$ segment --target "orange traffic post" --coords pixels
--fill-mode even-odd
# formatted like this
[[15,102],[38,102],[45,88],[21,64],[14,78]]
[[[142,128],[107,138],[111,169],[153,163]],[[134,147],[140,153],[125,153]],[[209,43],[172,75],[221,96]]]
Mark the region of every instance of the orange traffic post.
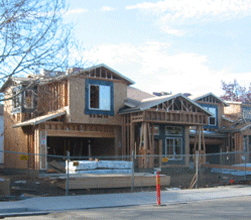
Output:
[[159,171],[157,171],[156,180],[156,184],[157,198],[157,205],[160,205],[161,204],[160,189],[160,180]]

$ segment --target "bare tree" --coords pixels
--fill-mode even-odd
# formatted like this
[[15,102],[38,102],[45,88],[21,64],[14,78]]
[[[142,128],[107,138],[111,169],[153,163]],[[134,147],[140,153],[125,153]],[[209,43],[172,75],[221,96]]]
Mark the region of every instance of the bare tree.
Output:
[[251,103],[251,82],[249,86],[249,87],[242,86],[236,81],[238,80],[233,80],[235,81],[227,83],[223,81],[222,82],[222,90],[224,91],[224,95],[220,97],[222,99],[228,101],[239,101],[247,103]]
[[54,70],[65,69],[67,65],[69,37],[70,35],[69,28],[63,24],[62,16],[65,11],[65,0],[0,0],[0,79],[3,82],[14,75],[34,72],[40,69],[47,69]]

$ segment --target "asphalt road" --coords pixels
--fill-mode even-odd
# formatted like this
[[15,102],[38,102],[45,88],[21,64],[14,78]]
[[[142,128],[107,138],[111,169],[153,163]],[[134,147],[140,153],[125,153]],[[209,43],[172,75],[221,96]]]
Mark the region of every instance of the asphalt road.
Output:
[[229,198],[213,200],[194,202],[185,203],[181,204],[171,204],[164,206],[147,205],[112,208],[90,209],[73,211],[53,213],[47,215],[35,216],[30,216],[16,217],[4,218],[10,220],[18,220],[16,219],[25,220],[35,220],[64,219],[86,219],[90,220],[119,219],[130,219],[145,220],[160,219],[171,220],[210,219],[220,220],[227,219],[234,219],[232,220],[241,219],[251,219],[251,196],[244,196],[246,197]]

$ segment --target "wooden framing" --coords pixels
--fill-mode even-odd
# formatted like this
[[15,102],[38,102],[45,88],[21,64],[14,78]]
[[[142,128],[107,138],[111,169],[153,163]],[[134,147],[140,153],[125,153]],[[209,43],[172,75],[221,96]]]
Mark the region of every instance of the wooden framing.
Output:
[[38,115],[57,110],[62,108],[68,105],[68,95],[67,80],[63,80],[63,81],[58,82],[53,82],[51,83],[38,85],[38,93],[37,98],[38,106],[37,104]]
[[71,123],[53,122],[48,122],[41,124],[39,127],[41,131],[45,131],[47,132],[47,136],[52,136],[71,137],[86,137],[107,138],[115,138],[115,130],[114,126],[93,125],[87,125]]
[[[126,134],[130,135],[126,142],[133,147],[134,143],[130,139],[131,136],[134,140],[134,127],[129,125],[125,127],[123,123],[124,118],[118,114],[119,110],[124,106],[124,101],[127,97],[127,86],[133,84],[133,82],[115,71],[104,65],[100,65],[86,70],[80,70],[76,75],[74,71],[68,75],[52,78],[41,78],[35,86],[29,89],[34,89],[35,93],[34,104],[35,108],[25,112],[21,111],[13,112],[12,100],[6,101],[5,106],[6,110],[5,125],[9,127],[5,131],[5,150],[35,154],[35,156],[30,156],[28,161],[20,161],[18,155],[10,155],[5,158],[6,163],[6,167],[27,168],[38,170],[42,170],[47,168],[46,156],[37,156],[41,153],[47,155],[46,137],[63,137],[96,138],[100,138],[109,139],[108,143],[112,143],[114,138],[115,155],[127,155],[131,152],[133,148],[129,148],[125,153],[121,146],[125,145],[121,141]],[[104,113],[86,114],[85,111],[86,79],[93,79],[102,81],[104,85],[107,81],[113,90],[112,93],[113,100],[112,107],[115,115],[108,115]],[[50,114],[51,112],[55,112],[60,109],[65,109],[65,115],[46,120],[35,124],[21,124],[23,122]],[[9,98],[13,92],[12,88],[20,85],[27,86],[26,80],[21,79],[21,83],[15,81],[11,79],[4,87],[5,97]],[[64,149],[69,148],[67,141],[64,141],[63,146]],[[31,133],[24,131],[27,127],[33,130]],[[15,128],[11,127],[20,123],[20,127]],[[127,122],[130,124],[130,117]]]
[[[137,143],[138,154],[142,156],[139,159],[139,168],[153,168],[154,164],[154,157],[147,157],[150,155],[154,155],[154,136],[153,132],[154,124],[178,125],[189,126],[196,126],[197,130],[196,134],[195,141],[196,148],[199,148],[200,153],[205,153],[205,140],[203,132],[203,125],[207,125],[208,121],[208,115],[195,105],[192,104],[187,100],[182,97],[175,97],[175,98],[164,102],[149,108],[143,111],[134,112],[130,113],[124,115],[124,128],[126,131],[122,141],[123,145],[123,152],[127,155],[131,155],[131,152],[136,142],[135,139],[135,133],[134,129],[136,124],[141,124],[141,130],[139,136],[139,143]],[[189,143],[185,139],[185,146],[189,147]],[[206,160],[202,157],[201,162]],[[187,134],[186,138],[190,136]],[[151,125],[152,129],[149,129]]]
[[213,95],[209,94],[210,95],[201,98],[196,101],[198,102],[207,103],[210,104],[208,103],[213,104],[221,104],[221,102],[215,97]]
[[204,155],[199,157],[199,163],[200,165],[205,163],[206,161],[205,155],[206,153],[206,148],[204,134],[203,130],[204,132],[203,126],[197,126],[196,128],[196,132],[194,144],[194,156],[197,150],[198,151],[200,155]]
[[[5,133],[7,150],[19,151],[38,154],[41,153],[46,155],[46,137],[66,137],[99,138],[114,138],[115,152],[116,155],[131,156],[133,150],[140,156],[139,163],[139,168],[152,168],[154,165],[154,158],[147,157],[154,154],[154,125],[158,124],[174,126],[181,126],[185,128],[185,153],[189,154],[189,126],[196,126],[196,134],[193,140],[194,146],[194,150],[199,150],[201,155],[206,153],[205,139],[203,131],[203,126],[207,125],[209,114],[198,105],[203,104],[212,104],[218,106],[218,122],[220,128],[223,112],[224,104],[213,95],[209,95],[196,100],[197,104],[181,95],[174,96],[173,98],[152,98],[142,101],[143,110],[139,107],[132,107],[119,114],[118,114],[125,106],[124,100],[127,100],[127,87],[133,83],[126,78],[121,77],[118,73],[104,66],[99,66],[85,70],[79,69],[77,73],[72,69],[71,75],[60,78],[56,80],[51,79],[40,83],[33,88],[37,90],[37,94],[34,102],[37,102],[37,108],[34,112],[30,111],[24,112],[11,112],[12,106],[11,101],[5,101],[8,106],[5,122],[8,127]],[[114,114],[107,115],[107,112],[101,114],[95,112],[91,114],[85,112],[86,104],[85,98],[88,97],[88,86],[87,79],[98,80],[104,81],[104,85],[108,82],[114,90]],[[38,125],[25,125],[26,127],[31,126],[33,131],[29,132],[22,128],[17,128],[13,129],[12,125],[40,116],[46,115],[59,109],[65,109],[65,115],[61,117],[50,119],[54,121],[45,120]],[[231,133],[229,131],[226,141],[226,151],[237,151],[243,150],[243,133],[239,132]],[[37,155],[33,157],[29,157],[28,167],[32,169],[46,169],[46,156],[40,158]],[[27,163],[22,161],[16,162],[18,158],[16,155],[9,164],[13,163],[15,167],[26,168]],[[69,149],[69,141],[64,140],[63,146],[65,153],[67,148]],[[4,88],[10,94],[12,90],[11,85]],[[162,143],[159,143],[160,148],[159,152],[162,152]],[[185,164],[188,165],[188,160],[185,158]],[[206,162],[202,157],[201,162]],[[160,100],[166,100],[161,103]],[[9,157],[4,160],[8,161]],[[121,145],[121,149],[117,146]]]
[[172,111],[166,112],[168,111],[162,110],[148,109],[143,112],[131,113],[132,121],[133,123],[137,122],[141,122],[145,121],[155,123],[169,123],[174,124],[191,125],[195,125],[193,126],[200,125],[206,125],[208,121],[208,116],[202,113],[189,112],[183,111]]

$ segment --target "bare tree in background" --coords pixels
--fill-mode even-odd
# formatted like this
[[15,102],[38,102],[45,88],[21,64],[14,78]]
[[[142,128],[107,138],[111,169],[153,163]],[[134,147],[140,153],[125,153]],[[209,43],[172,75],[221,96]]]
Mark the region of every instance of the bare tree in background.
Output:
[[33,73],[39,69],[43,69],[56,70],[65,69],[67,65],[69,37],[70,35],[68,26],[63,25],[62,16],[65,11],[65,0],[0,0],[0,78],[2,83],[12,76],[22,73]]
[[227,83],[223,81],[222,82],[222,90],[224,91],[224,95],[220,97],[222,99],[226,101],[240,101],[246,103],[251,103],[251,82],[249,86],[249,87],[242,86],[236,81],[238,80],[233,80],[235,81]]

